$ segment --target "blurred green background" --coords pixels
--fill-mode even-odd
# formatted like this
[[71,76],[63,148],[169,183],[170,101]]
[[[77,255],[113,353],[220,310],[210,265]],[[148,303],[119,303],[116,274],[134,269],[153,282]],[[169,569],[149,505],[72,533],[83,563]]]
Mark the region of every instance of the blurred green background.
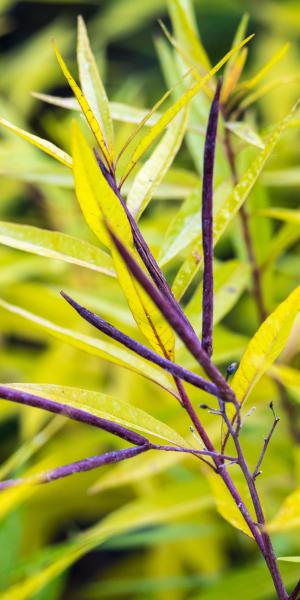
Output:
[[[142,456],[129,463],[70,478],[38,489],[25,490],[22,494],[7,493],[0,495],[0,590],[8,590],[10,600],[19,598],[10,586],[23,578],[27,581],[45,565],[49,564],[74,535],[103,520],[110,513],[128,503],[143,501],[155,524],[142,523],[118,535],[112,535],[75,563],[71,568],[29,597],[35,600],[96,600],[101,598],[179,600],[188,598],[261,600],[273,598],[271,581],[251,541],[219,517],[210,499],[210,487],[192,460],[171,455]],[[167,5],[163,0],[24,1],[0,0],[0,115],[70,151],[70,127],[73,113],[37,100],[30,92],[70,96],[54,56],[50,40],[54,36],[73,73],[77,76],[75,56],[77,15],[84,17],[109,99],[139,108],[150,108],[170,84],[167,65],[169,48],[157,19],[172,27]],[[29,322],[0,309],[0,381],[50,383],[102,391],[136,405],[184,433],[189,429],[173,398],[135,374],[57,340]],[[248,32],[257,34],[250,47],[245,76],[253,75],[285,41],[291,41],[291,49],[264,80],[280,80],[250,111],[248,120],[263,132],[287,113],[299,95],[300,11],[299,2],[260,0],[194,0],[195,14],[204,45],[213,65],[229,48],[243,12],[250,12]],[[1,297],[67,328],[93,335],[89,327],[82,324],[59,297],[58,289],[76,290],[77,297],[130,334],[136,335],[135,326],[115,281],[78,267],[0,246]],[[0,142],[1,220],[28,224],[60,231],[95,242],[77,207],[70,174],[52,159],[3,130]],[[36,410],[2,404],[0,411],[0,478],[53,466],[118,447],[118,443],[107,434],[56,418],[50,419]],[[299,226],[254,218],[255,243],[258,256],[272,262],[264,281],[267,304],[272,308],[299,283]],[[157,255],[162,245],[166,228],[197,181],[197,167],[187,144],[183,144],[171,172],[158,189],[154,200],[142,219],[143,232]],[[298,127],[294,127],[280,143],[250,199],[252,208],[274,206],[298,209],[300,180]],[[260,487],[270,519],[286,497],[300,483],[300,453],[284,414],[268,455]],[[255,308],[249,292],[242,290],[233,308],[216,328],[215,360],[223,371],[230,361],[239,359],[258,323]],[[277,396],[273,381],[266,376],[250,400],[258,409],[245,428],[244,443],[251,463],[255,458],[271,421],[266,405]],[[234,226],[216,250],[219,260],[245,257],[238,228]],[[299,528],[274,535],[278,555],[300,554]],[[299,324],[286,354],[288,364],[300,368]],[[119,148],[131,132],[133,125],[117,120],[116,129]],[[290,586],[295,580],[299,567],[282,563],[285,580]],[[175,260],[166,267],[171,280],[180,263]],[[207,424],[219,436],[219,425],[207,415]],[[173,500],[177,510],[163,509],[166,497]],[[293,391],[296,403],[300,398],[299,388]],[[196,391],[191,390],[191,397],[198,402]],[[156,516],[160,506],[163,516]]]

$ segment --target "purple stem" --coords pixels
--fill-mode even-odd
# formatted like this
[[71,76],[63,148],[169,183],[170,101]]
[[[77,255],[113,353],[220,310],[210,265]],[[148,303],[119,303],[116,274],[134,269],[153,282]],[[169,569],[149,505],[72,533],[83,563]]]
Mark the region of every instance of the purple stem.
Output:
[[133,339],[116,328],[98,316],[79,304],[62,290],[61,294],[66,301],[78,312],[81,317],[106,335],[115,340],[144,358],[161,367],[172,375],[181,379],[217,397],[219,394],[218,388],[213,383],[190,371],[161,356],[152,350]]
[[131,228],[135,247],[147,269],[150,276],[157,287],[161,292],[169,301],[187,327],[192,328],[192,327],[181,307],[177,302],[173,295],[171,290],[163,274],[151,252],[144,238],[141,233],[137,224],[134,218],[130,212],[124,199],[121,194],[115,179],[112,175],[106,168],[97,150],[95,148],[94,152],[101,171],[112,189],[120,201],[129,221]]
[[293,591],[289,597],[289,600],[298,600],[298,599],[300,596],[300,579]]
[[113,422],[94,415],[84,410],[63,404],[29,393],[0,385],[0,398],[17,403],[42,409],[53,413],[58,414],[83,423],[100,428],[136,445],[143,446],[149,443],[147,439],[141,435]]
[[[75,474],[92,470],[108,464],[116,463],[135,456],[149,450],[172,451],[192,454],[195,455],[204,455],[210,457],[221,456],[216,452],[211,452],[204,450],[199,450],[147,443],[146,444],[109,452],[103,454],[90,457],[61,466],[27,478],[23,478],[11,479],[0,482],[0,491],[10,488],[14,486],[27,483],[40,484],[49,483],[56,480]],[[225,455],[220,458],[236,461],[233,457]]]
[[270,441],[274,432],[275,429],[279,421],[279,417],[275,417],[270,431],[268,435],[264,440],[264,443],[262,451],[259,459],[254,471],[253,476],[253,480],[257,477],[260,472],[259,470],[264,457]]
[[124,449],[108,452],[101,455],[92,456],[69,464],[54,468],[43,473],[27,478],[10,479],[2,482],[0,482],[0,490],[4,490],[12,487],[16,485],[24,484],[28,483],[39,484],[49,483],[56,480],[78,473],[89,471],[108,464],[119,462],[137,455],[149,450],[149,445],[146,444]]
[[217,87],[211,107],[206,134],[204,153],[202,196],[202,239],[204,263],[202,300],[202,346],[209,356],[212,356],[213,346],[213,314],[214,292],[213,257],[213,180],[215,151],[219,111],[219,105],[221,86],[221,80],[218,80]]
[[182,322],[177,313],[150,280],[121,241],[107,225],[109,233],[118,251],[129,269],[133,275],[148,294],[159,309],[167,321],[178,335],[191,353],[200,364],[210,379],[216,384],[219,389],[220,394],[225,401],[233,402],[236,406],[237,401],[232,390],[216,367],[212,363],[210,358],[204,350],[196,334]]

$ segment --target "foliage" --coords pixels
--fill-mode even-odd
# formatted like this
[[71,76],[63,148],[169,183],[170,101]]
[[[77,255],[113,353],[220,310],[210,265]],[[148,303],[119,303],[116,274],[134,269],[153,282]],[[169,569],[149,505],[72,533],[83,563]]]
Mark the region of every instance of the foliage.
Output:
[[[297,158],[299,115],[297,104],[297,45],[288,45],[281,35],[299,36],[299,8],[292,3],[263,2],[261,7],[243,16],[238,2],[174,0],[167,2],[117,0],[95,8],[70,2],[73,16],[82,10],[88,21],[78,18],[77,55],[78,77],[74,64],[74,26],[60,18],[4,54],[0,101],[2,198],[0,227],[1,431],[1,599],[110,598],[222,598],[244,596],[250,600],[274,597],[273,578],[279,599],[285,597],[270,544],[271,535],[283,580],[292,600],[297,600],[299,572],[300,417],[299,330],[299,208],[293,189],[299,185]],[[5,44],[13,34],[14,1],[1,6],[0,33]],[[123,58],[123,46],[136,55],[133,74]],[[152,48],[148,30],[160,34]],[[196,24],[203,24],[204,47]],[[259,31],[267,16],[269,29]],[[49,5],[36,3],[39,12]],[[162,88],[161,71],[168,90]],[[66,84],[61,97],[56,90]]]

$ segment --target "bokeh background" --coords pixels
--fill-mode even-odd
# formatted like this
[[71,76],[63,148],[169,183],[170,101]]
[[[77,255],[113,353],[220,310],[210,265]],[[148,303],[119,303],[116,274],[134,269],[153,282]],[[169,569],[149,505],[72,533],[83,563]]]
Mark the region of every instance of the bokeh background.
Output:
[[[77,533],[103,521],[109,513],[132,502],[145,502],[135,510],[154,517],[155,523],[131,527],[120,535],[109,535],[71,567],[29,597],[38,600],[97,600],[101,598],[179,600],[187,598],[260,600],[273,598],[270,580],[251,541],[220,518],[210,500],[210,486],[193,461],[172,456],[140,457],[130,463],[78,476],[37,489],[26,490],[21,494],[7,493],[0,496],[0,587],[13,600],[18,597],[10,586],[23,578],[26,582],[54,559]],[[150,108],[169,86],[167,62],[171,50],[158,23],[159,18],[172,27],[167,5],[163,0],[26,1],[0,0],[0,115],[70,151],[70,126],[75,114],[33,98],[32,92],[70,96],[54,56],[50,38],[55,38],[72,71],[76,74],[76,30],[78,13],[84,17],[109,99],[139,108]],[[0,310],[0,381],[51,383],[102,391],[136,405],[184,433],[189,429],[173,398],[132,372],[117,367],[54,338],[27,320]],[[300,67],[300,7],[298,1],[238,0],[194,0],[194,9],[202,41],[213,64],[228,50],[243,12],[250,12],[248,32],[257,34],[251,45],[245,77],[255,73],[286,40],[291,42],[290,50],[266,77],[265,82],[280,80],[251,110],[249,120],[263,132],[287,113],[299,95]],[[1,297],[71,330],[94,334],[60,300],[58,290],[63,286],[127,332],[136,335],[136,329],[116,283],[90,271],[0,246],[0,271]],[[28,224],[60,231],[94,242],[77,206],[70,175],[53,160],[3,130],[0,142],[0,220]],[[53,466],[117,447],[118,443],[107,434],[56,418],[50,419],[36,410],[0,405],[0,478]],[[274,258],[278,262],[264,283],[270,308],[283,299],[299,282],[299,226],[261,219],[255,223],[257,255]],[[142,221],[143,231],[157,255],[168,225],[197,181],[197,166],[184,143],[171,173],[163,182]],[[299,136],[296,126],[277,148],[251,198],[255,206],[278,206],[297,209],[299,205]],[[292,436],[285,414],[266,461],[261,489],[271,518],[285,497],[300,483],[300,458],[297,436]],[[238,360],[259,322],[250,294],[244,291],[216,331],[215,360],[223,370],[231,360]],[[259,408],[246,426],[244,443],[251,461],[255,457],[271,420],[266,405],[277,395],[272,380],[264,377],[252,400]],[[300,554],[299,529],[276,534],[275,545],[279,555]],[[216,251],[220,260],[244,256],[239,234],[232,231]],[[133,129],[133,125],[118,120],[115,124],[119,148]],[[282,564],[286,581],[292,584],[297,576],[297,565]],[[299,367],[299,348],[296,334],[287,355]],[[171,279],[180,264],[175,260],[168,266],[167,275]],[[175,512],[165,507],[166,498],[174,499]],[[208,426],[219,432],[218,425],[207,416]],[[299,402],[299,390],[292,390]],[[199,400],[191,389],[193,400]]]

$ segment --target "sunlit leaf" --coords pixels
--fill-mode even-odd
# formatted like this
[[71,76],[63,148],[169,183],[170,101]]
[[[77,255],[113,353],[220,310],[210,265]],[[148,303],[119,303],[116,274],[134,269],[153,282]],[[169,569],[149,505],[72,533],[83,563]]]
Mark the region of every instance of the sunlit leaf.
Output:
[[118,278],[135,320],[143,333],[154,348],[160,353],[171,358],[174,352],[174,333],[164,320],[155,306],[142,289],[138,285],[127,269],[125,264],[112,244],[103,222],[104,218],[124,243],[131,248],[140,264],[142,263],[137,252],[134,248],[131,227],[124,209],[119,199],[106,180],[98,166],[95,158],[79,129],[74,127],[73,142],[74,175],[77,196],[84,215],[90,227],[103,243],[110,248]]
[[268,525],[268,529],[272,532],[273,531],[281,531],[298,529],[300,526],[300,489],[298,488],[284,500],[284,501],[278,512]]
[[300,309],[300,287],[298,287],[288,296],[262,324],[250,342],[243,356],[238,369],[233,379],[232,386],[239,401],[243,403],[253,388],[262,376],[279,355],[283,349],[289,335],[291,327],[297,313]]
[[8,121],[6,119],[0,118],[0,124],[6,128],[10,131],[17,134],[20,137],[31,143],[35,146],[42,150],[47,154],[54,158],[66,166],[72,168],[72,158],[65,152],[56,146],[56,145],[33,134],[31,134],[20,128],[12,124]]
[[[248,264],[236,260],[232,260],[225,263],[218,263],[215,265],[214,286],[214,324],[220,322],[224,317],[233,307],[246,287],[249,283],[250,275],[250,268]],[[200,335],[202,326],[202,283],[186,307],[185,312],[197,334]]]
[[138,161],[157,138],[161,134],[182,108],[184,108],[191,100],[221,68],[231,56],[249,41],[254,36],[249,36],[240,44],[229,52],[199,81],[191,87],[169,108],[165,112],[155,125],[150,130],[143,138],[133,153],[128,164],[128,166],[122,178],[123,182],[127,177]]
[[277,208],[269,208],[256,211],[258,215],[272,218],[283,221],[287,223],[295,224],[300,225],[300,211],[296,209],[295,210],[291,209]]
[[79,87],[72,76],[63,59],[57,47],[54,44],[54,48],[57,59],[62,71],[70,86],[77,100],[80,105],[84,115],[91,130],[92,131],[107,162],[108,166],[112,167],[112,158],[107,147],[102,130],[87,100]]
[[232,132],[238,137],[249,144],[255,146],[259,148],[264,149],[265,145],[260,136],[254,131],[250,125],[244,122],[238,121],[234,122],[226,121],[226,128]]
[[185,131],[187,120],[187,112],[186,110],[175,119],[150,157],[141,168],[137,174],[129,191],[127,198],[127,204],[130,211],[137,220],[149,203],[156,189],[164,177],[172,163],[181,145]]
[[108,100],[104,87],[100,78],[94,55],[91,49],[89,40],[85,24],[83,18],[79,15],[78,22],[78,32],[77,55],[80,81],[83,92],[103,132],[109,152],[111,157],[113,154],[113,129]]
[[[218,209],[214,217],[214,244],[216,244],[239,209],[249,194],[257,180],[266,162],[270,156],[283,132],[285,131],[296,109],[295,105],[290,113],[279,123],[266,141],[264,149],[260,152],[229,196],[227,196],[222,204]],[[175,279],[173,286],[173,292],[176,298],[181,298],[187,288],[197,272],[202,262],[202,242],[201,238],[193,245],[190,254],[179,271]]]
[[112,261],[109,255],[104,252],[99,248],[85,241],[60,232],[50,231],[27,225],[10,223],[1,221],[0,224],[0,243],[24,251],[54,259],[62,260],[69,263],[91,269],[105,274],[114,277],[115,275]]
[[[247,53],[247,49],[244,49],[238,54],[232,57],[228,61],[224,70],[224,79],[221,92],[221,101],[225,103],[233,90],[239,78],[243,68],[246,59]],[[249,15],[245,13],[242,17],[236,32],[232,45],[234,46],[241,42],[244,37],[245,37],[249,21]]]
[[[236,528],[246,533],[249,537],[253,537],[251,532],[248,527],[243,518],[231,495],[222,479],[219,475],[210,474],[209,480],[216,503],[217,509],[223,518]],[[246,492],[246,487],[244,484],[243,495],[243,502],[249,497],[249,492]],[[233,472],[233,466],[230,471]]]
[[282,557],[278,557],[278,560],[282,561],[289,562],[299,563],[300,561],[300,556],[286,556]]
[[120,424],[130,429],[133,429],[155,437],[178,446],[187,447],[187,442],[177,433],[170,427],[149,414],[133,405],[99,392],[70,387],[42,384],[28,384],[16,383],[7,386],[30,393],[40,395],[45,398],[70,406],[79,408],[94,415]]
[[33,594],[40,590],[55,577],[56,577],[89,551],[98,546],[115,534],[124,532],[134,528],[168,522],[180,517],[209,509],[213,505],[210,497],[199,492],[199,487],[193,482],[185,482],[178,484],[166,486],[161,490],[148,495],[144,498],[133,501],[107,516],[97,524],[76,537],[70,542],[62,547],[60,552],[50,564],[37,573],[30,576],[26,580],[16,584],[0,595],[1,600],[29,600]]
[[286,43],[278,50],[277,50],[268,62],[250,79],[241,83],[238,87],[239,90],[247,91],[253,89],[267,74],[286,54],[290,47],[290,43]]
[[147,361],[132,353],[123,347],[118,346],[105,340],[90,337],[80,333],[60,326],[19,307],[8,303],[0,299],[0,307],[10,312],[28,320],[36,325],[47,333],[84,351],[97,356],[115,364],[127,368],[157,383],[169,391],[174,395],[176,395],[169,378],[157,368]]

